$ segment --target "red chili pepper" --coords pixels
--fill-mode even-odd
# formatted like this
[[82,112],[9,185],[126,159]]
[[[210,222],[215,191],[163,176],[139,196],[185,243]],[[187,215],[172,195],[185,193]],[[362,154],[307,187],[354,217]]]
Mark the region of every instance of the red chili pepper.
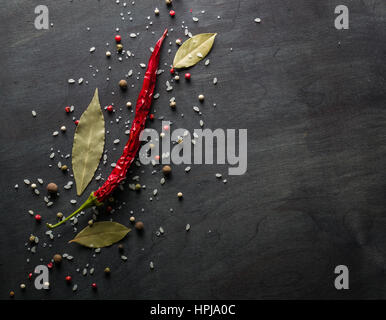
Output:
[[125,146],[122,154],[111,173],[102,186],[96,191],[91,193],[89,197],[86,201],[80,208],[70,215],[56,224],[55,225],[47,224],[48,228],[54,228],[71,219],[74,215],[87,208],[94,206],[100,206],[104,200],[108,197],[125,178],[128,170],[136,155],[141,144],[139,138],[141,133],[144,129],[146,120],[149,113],[153,97],[153,94],[156,82],[157,71],[159,63],[161,45],[167,34],[167,28],[161,37],[157,42],[148,63],[147,69],[143,81],[143,85],[138,97],[136,105],[136,112],[134,120],[131,127],[129,138]]

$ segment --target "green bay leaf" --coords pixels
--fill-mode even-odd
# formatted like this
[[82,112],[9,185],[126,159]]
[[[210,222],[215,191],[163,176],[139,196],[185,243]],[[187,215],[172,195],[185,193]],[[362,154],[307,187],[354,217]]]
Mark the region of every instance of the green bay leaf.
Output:
[[217,33],[203,33],[196,35],[184,42],[178,50],[174,58],[173,67],[178,69],[182,68],[186,68],[194,65],[203,59],[210,51],[213,45]]
[[81,116],[79,123],[76,129],[74,139],[72,151],[72,167],[76,184],[77,194],[78,196],[82,194],[93,177],[101,158],[103,152],[105,140],[105,123],[98,96],[98,89],[96,89],[93,98],[88,107]]
[[91,226],[88,226],[78,233],[75,238],[68,242],[75,242],[84,246],[91,248],[100,248],[109,246],[119,241],[127,235],[131,230],[123,225],[116,222],[106,221],[96,222]]

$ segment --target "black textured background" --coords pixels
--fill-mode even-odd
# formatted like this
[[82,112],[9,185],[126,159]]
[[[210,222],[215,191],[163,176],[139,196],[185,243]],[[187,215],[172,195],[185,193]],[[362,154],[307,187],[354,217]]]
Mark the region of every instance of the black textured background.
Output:
[[[9,290],[15,290],[17,299],[144,299],[367,298],[386,298],[385,260],[386,256],[386,190],[385,161],[386,152],[385,67],[386,3],[382,0],[345,1],[350,10],[350,30],[339,31],[334,28],[334,8],[344,1],[297,0],[248,0],[174,1],[175,18],[171,19],[163,1],[127,1],[127,8],[112,1],[35,1],[16,0],[1,2],[0,55],[1,59],[0,84],[0,169],[1,236],[0,243],[0,297],[7,300]],[[79,117],[91,99],[94,89],[98,86],[102,105],[116,104],[117,114],[113,116],[106,113],[108,166],[101,166],[102,177],[106,177],[126,141],[124,120],[134,116],[123,106],[128,99],[135,103],[144,74],[138,63],[147,62],[152,47],[165,28],[174,28],[162,49],[161,66],[167,70],[176,50],[175,38],[183,37],[182,20],[192,33],[218,32],[207,68],[202,62],[191,69],[192,81],[175,84],[172,93],[165,92],[165,83],[170,77],[167,72],[158,77],[157,90],[162,96],[152,104],[158,115],[175,122],[174,128],[199,129],[199,117],[191,108],[200,93],[204,93],[203,119],[207,128],[248,128],[248,172],[242,176],[227,176],[227,165],[193,165],[191,173],[185,174],[183,166],[173,166],[173,177],[162,188],[159,183],[161,173],[152,175],[152,166],[133,168],[127,179],[139,174],[147,189],[137,193],[127,190],[115,194],[119,205],[127,203],[113,215],[114,220],[129,225],[130,210],[146,225],[142,237],[133,231],[122,241],[128,261],[121,261],[116,245],[104,250],[95,257],[89,249],[66,243],[75,235],[69,223],[55,232],[62,237],[48,240],[44,224],[37,225],[27,212],[29,208],[41,214],[44,221],[54,221],[57,210],[68,213],[75,208],[68,202],[75,197],[75,189],[66,192],[61,188],[71,178],[56,168],[56,162],[49,159],[51,147],[66,154],[71,152],[74,129],[72,115]],[[52,290],[36,291],[26,275],[39,263],[47,263],[55,252],[72,254],[76,259],[50,271]],[[24,177],[35,181],[38,177],[58,184],[62,191],[53,208],[46,208],[42,194],[37,198],[23,182]],[[107,48],[114,52],[115,27],[120,27],[124,46],[135,53],[135,57],[118,62],[116,55],[109,60],[104,56]],[[342,292],[334,288],[334,267],[344,263],[350,268],[350,290]],[[34,7],[43,3],[49,7],[51,27],[47,31],[34,29]],[[139,81],[134,75],[128,82],[136,86],[121,94],[116,84],[130,69],[142,73]],[[36,254],[29,253],[25,245],[31,232],[41,238]],[[83,276],[75,271],[87,264],[95,268],[95,275]],[[80,288],[75,294],[63,279],[69,273]],[[81,77],[90,83],[68,85],[67,79]],[[167,103],[173,95],[177,100],[177,112],[171,111]],[[67,132],[56,137],[51,134],[62,125],[67,125]],[[91,214],[90,210],[80,220],[78,228],[85,226]],[[69,116],[64,113],[65,105],[75,105],[75,112]],[[109,280],[104,277],[103,268],[109,265],[113,271]],[[158,200],[148,201],[154,187],[159,190]],[[224,184],[213,176],[220,171],[229,182]],[[99,185],[94,181],[79,202]],[[154,233],[161,225],[166,233],[159,238]],[[175,195],[179,190],[185,194],[184,201],[178,201]],[[130,32],[141,32],[135,40],[128,37]],[[160,129],[160,121],[156,120],[148,126]],[[18,285],[24,281],[28,290],[21,292]],[[112,141],[117,138],[123,142],[114,149]],[[95,292],[89,287],[95,281],[100,288]],[[146,32],[147,15],[153,23]],[[155,17],[153,11],[157,5],[161,16]],[[257,17],[263,18],[261,25],[252,21]],[[116,115],[123,116],[120,124],[115,123]],[[216,87],[212,83],[213,76],[220,80]],[[149,270],[149,261],[154,261],[155,269]],[[96,46],[95,54],[88,53],[91,46]],[[30,115],[33,109],[39,114],[35,119]],[[199,17],[199,23],[192,22],[192,15]],[[184,226],[191,223],[191,230],[187,233]],[[109,219],[108,215],[102,212],[101,219]],[[134,21],[129,22],[129,10]]]

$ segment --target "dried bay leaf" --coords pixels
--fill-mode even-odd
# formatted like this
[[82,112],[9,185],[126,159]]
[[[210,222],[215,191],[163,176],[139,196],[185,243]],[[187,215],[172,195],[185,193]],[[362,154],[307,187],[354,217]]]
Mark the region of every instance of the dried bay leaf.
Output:
[[81,117],[75,132],[72,153],[72,167],[76,184],[77,194],[78,196],[82,194],[93,177],[101,158],[103,152],[105,140],[105,123],[98,96],[98,89],[96,89],[93,98],[88,107],[84,112]]
[[203,59],[210,51],[213,45],[217,33],[202,33],[194,36],[183,43],[178,50],[174,58],[173,65],[174,68],[186,68],[194,65]]
[[116,222],[106,221],[96,222],[91,226],[88,226],[76,235],[75,238],[68,242],[75,242],[84,246],[91,248],[100,248],[109,246],[119,241],[127,235],[131,230],[123,225]]

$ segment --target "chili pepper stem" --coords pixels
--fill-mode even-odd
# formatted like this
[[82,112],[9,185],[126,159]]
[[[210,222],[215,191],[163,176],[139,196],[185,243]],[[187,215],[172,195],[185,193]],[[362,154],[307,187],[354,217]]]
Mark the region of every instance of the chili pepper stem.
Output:
[[89,197],[77,210],[67,217],[59,222],[53,225],[48,223],[46,224],[48,228],[53,229],[59,226],[64,223],[70,219],[78,213],[83,210],[89,208],[93,206],[98,206],[102,205],[102,203],[98,201],[93,192],[92,192]]

